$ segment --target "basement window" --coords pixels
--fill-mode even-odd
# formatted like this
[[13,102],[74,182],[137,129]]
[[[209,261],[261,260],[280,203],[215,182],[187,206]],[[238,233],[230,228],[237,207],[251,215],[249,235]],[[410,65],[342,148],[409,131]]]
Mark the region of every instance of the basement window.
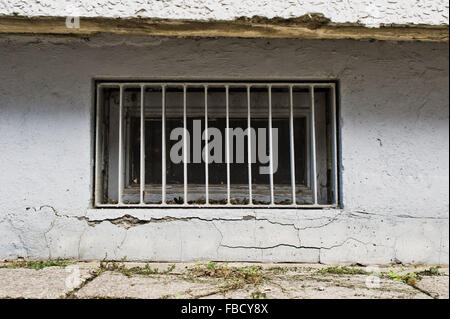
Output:
[[276,83],[165,82],[98,82],[96,88],[96,139],[94,200],[96,207],[314,207],[338,206],[338,192],[336,108],[335,83],[304,83],[300,82]]

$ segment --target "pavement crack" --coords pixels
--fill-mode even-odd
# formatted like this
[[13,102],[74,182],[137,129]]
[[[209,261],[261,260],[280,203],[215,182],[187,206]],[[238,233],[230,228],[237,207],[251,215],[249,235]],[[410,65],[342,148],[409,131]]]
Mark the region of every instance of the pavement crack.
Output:
[[101,275],[102,271],[99,269],[95,269],[90,272],[90,277],[86,278],[79,286],[66,293],[63,297],[65,299],[78,299],[78,297],[76,295],[76,293],[96,278]]
[[426,290],[423,289],[419,287],[414,284],[410,286],[417,290],[425,294],[434,299],[439,299],[439,297],[438,296],[431,293]]

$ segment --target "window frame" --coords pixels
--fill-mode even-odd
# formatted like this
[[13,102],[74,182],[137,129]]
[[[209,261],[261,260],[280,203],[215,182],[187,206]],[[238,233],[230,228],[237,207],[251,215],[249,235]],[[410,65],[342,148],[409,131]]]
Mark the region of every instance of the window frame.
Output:
[[[165,209],[176,208],[227,208],[240,209],[244,208],[271,209],[287,208],[306,209],[342,208],[341,198],[340,143],[339,109],[338,100],[338,80],[330,80],[311,81],[299,80],[231,80],[193,80],[185,79],[179,80],[175,79],[167,80],[130,80],[98,79],[93,81],[94,90],[93,109],[93,142],[94,146],[93,157],[93,179],[92,200],[93,208],[161,208]],[[307,167],[308,171],[317,169],[313,164],[312,157],[316,160],[315,153],[316,144],[314,131],[314,90],[318,88],[330,89],[330,100],[332,127],[331,137],[333,184],[334,203],[330,204],[318,204],[317,173],[315,180],[308,178],[312,184],[314,200],[312,204],[298,204],[294,202],[290,204],[273,204],[273,172],[270,179],[271,195],[272,200],[270,204],[244,204],[240,205],[230,204],[229,199],[227,204],[188,204],[187,202],[179,204],[151,204],[143,202],[143,190],[145,186],[140,178],[140,203],[125,203],[119,200],[118,204],[103,203],[99,202],[101,188],[99,184],[99,169],[100,165],[98,155],[103,147],[99,141],[100,111],[101,106],[99,93],[101,88],[120,88],[120,107],[123,112],[123,93],[125,88],[141,88],[141,120],[143,113],[143,93],[146,87],[173,86],[183,86],[185,95],[188,86],[204,86],[206,93],[208,87],[222,86],[227,88],[227,93],[229,87],[267,87],[269,91],[274,87],[288,87],[291,101],[289,122],[292,115],[292,88],[305,88],[309,90],[308,94],[311,98],[311,115],[306,116],[308,138],[307,139],[307,149],[310,154],[307,158]],[[119,185],[124,183],[124,177],[120,178],[119,172]],[[118,156],[129,156],[128,152],[119,151],[119,153],[126,153]],[[186,116],[186,104],[185,102],[183,120]],[[123,188],[119,194],[119,198],[123,197]],[[185,181],[185,196],[187,190],[186,179]],[[146,172],[141,170],[141,176]],[[252,184],[248,183],[250,190]],[[205,187],[208,188],[208,182]],[[269,113],[271,114],[271,107]]]

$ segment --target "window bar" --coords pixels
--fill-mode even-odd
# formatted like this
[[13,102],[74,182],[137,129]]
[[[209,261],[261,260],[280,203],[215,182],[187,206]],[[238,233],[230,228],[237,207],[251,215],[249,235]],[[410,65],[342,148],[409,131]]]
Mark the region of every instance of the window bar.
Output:
[[313,205],[317,205],[317,188],[316,155],[316,144],[315,137],[316,139],[315,132],[315,107],[314,86],[310,86],[311,106],[311,158],[312,176],[311,181],[313,189]]
[[120,98],[119,107],[119,147],[118,170],[118,202],[119,204],[123,204],[123,186],[124,182],[123,177],[123,142],[124,144],[123,138],[124,140],[123,133],[123,85],[120,85],[120,89],[119,100]]
[[130,167],[130,118],[128,113],[127,110],[124,110],[124,117],[125,115],[124,124],[124,139],[125,143],[124,144],[125,148],[124,157],[124,188],[126,188],[130,183],[131,172],[128,168]]
[[247,122],[248,126],[247,130],[248,142],[248,175],[249,197],[249,205],[253,205],[252,190],[252,170],[251,172],[252,156],[251,125],[251,114],[250,110],[251,106],[250,97],[250,85],[248,85],[247,88],[247,102],[248,106],[247,115]]
[[272,123],[272,87],[270,84],[268,87],[269,116],[269,120],[268,124],[269,128],[269,155],[270,161],[269,165],[270,175],[270,204],[274,206],[274,190],[273,169],[273,144]]
[[207,100],[208,88],[206,84],[204,87],[205,102],[204,100],[205,114],[205,148],[204,146],[205,152],[205,204],[208,205],[209,203],[209,173],[208,169],[209,161],[209,145],[208,124],[208,105]]
[[311,116],[309,112],[306,117],[306,128],[305,126],[306,132],[306,158],[308,159],[306,165],[305,171],[306,181],[306,185],[309,189],[311,186],[311,137],[310,139],[311,133],[311,128],[310,130],[311,124]]
[[166,103],[165,98],[166,92],[166,88],[163,84],[162,87],[162,197],[161,204],[164,205],[166,204]]
[[187,87],[185,83],[183,86],[183,159],[184,181],[184,203],[186,206],[187,202],[187,156],[188,152],[187,147],[187,133],[186,135],[187,127]]
[[332,107],[332,149],[333,163],[333,167],[334,173],[333,171],[334,186],[333,190],[334,192],[334,204],[338,205],[338,188],[337,157],[337,135],[336,137],[337,127],[336,100],[336,92],[335,85],[333,85],[331,89],[332,91],[331,101]]
[[231,200],[230,183],[230,143],[229,136],[230,132],[229,127],[229,86],[227,85],[225,86],[226,102],[226,137],[225,135],[226,141],[226,153],[227,173],[227,204],[229,205]]
[[289,123],[290,129],[290,160],[291,176],[292,198],[292,205],[296,205],[296,191],[295,170],[295,159],[294,138],[294,122],[293,117],[294,119],[293,108],[293,88],[292,84],[289,88],[290,106],[290,119]]
[[130,176],[130,170],[126,168],[130,168],[129,162],[130,164],[130,120],[128,116],[126,108],[125,107],[124,114],[124,163],[123,161],[124,168],[123,173],[124,171],[124,189],[125,189],[129,186]]
[[102,186],[101,178],[100,159],[101,149],[100,140],[101,120],[102,116],[101,115],[101,108],[100,104],[101,99],[100,97],[101,87],[97,85],[96,108],[96,146],[95,169],[95,198],[94,200],[96,205],[101,204],[100,198],[102,191],[101,184]]
[[145,121],[144,102],[144,98],[145,86],[141,84],[141,97],[140,120],[140,203],[144,205],[145,187]]

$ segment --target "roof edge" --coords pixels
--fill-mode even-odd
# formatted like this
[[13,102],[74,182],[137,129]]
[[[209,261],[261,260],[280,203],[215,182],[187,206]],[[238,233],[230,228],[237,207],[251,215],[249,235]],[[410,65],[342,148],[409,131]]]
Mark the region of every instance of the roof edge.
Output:
[[327,18],[319,14],[286,19],[257,17],[247,18],[243,17],[232,20],[189,20],[146,18],[124,18],[82,17],[79,21],[79,29],[70,17],[48,17],[0,16],[0,35],[36,35],[57,36],[88,37],[100,33],[106,33],[126,35],[181,37],[227,37],[250,38],[282,38],[315,39],[352,39],[356,40],[369,39],[392,41],[449,42],[449,25],[382,25],[378,28],[370,28],[359,24],[341,23],[333,23]]

